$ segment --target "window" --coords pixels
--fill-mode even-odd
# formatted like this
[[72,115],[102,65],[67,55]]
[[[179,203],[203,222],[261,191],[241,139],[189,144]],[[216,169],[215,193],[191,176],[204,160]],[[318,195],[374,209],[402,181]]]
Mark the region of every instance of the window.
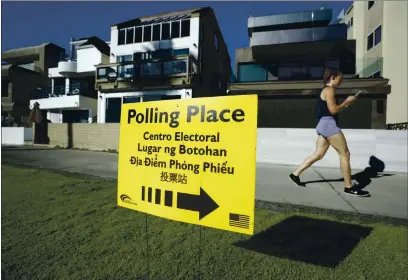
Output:
[[343,71],[343,74],[352,75],[354,75],[356,71],[356,64],[355,59],[349,59],[345,60],[343,59],[341,63],[341,67]]
[[162,26],[162,35],[161,39],[164,40],[169,40],[170,38],[170,23],[163,23]]
[[377,100],[376,104],[377,106],[376,105],[377,109],[377,113],[379,114],[383,114],[384,112],[384,100]]
[[204,38],[204,27],[202,24],[200,27],[200,31],[199,38],[200,42],[202,42]]
[[[201,46],[199,49],[199,69],[200,73],[204,73],[203,72],[204,66],[203,60],[204,62],[203,55],[203,49]],[[202,84],[204,80],[203,75],[201,75],[203,74],[199,75],[200,79],[200,84]]]
[[188,55],[189,53],[189,49],[187,48],[183,49],[165,49],[154,51],[152,53],[152,58],[154,59],[158,59],[171,57],[175,56]]
[[369,49],[373,48],[374,44],[374,33],[371,33],[367,38],[367,50],[371,50]]
[[181,37],[186,37],[190,36],[190,20],[183,20],[181,23]]
[[267,74],[265,69],[259,65],[255,64],[242,64],[238,66],[238,81],[241,82],[256,82],[265,81],[267,76],[266,77]]
[[217,51],[218,51],[219,45],[218,38],[216,34],[214,34],[214,46],[216,50]]
[[134,28],[130,28],[126,29],[126,44],[133,44],[134,42]]
[[125,29],[121,29],[120,31],[119,29],[118,38],[118,45],[124,45],[125,43],[126,31]]
[[160,41],[160,24],[155,24],[157,25],[153,25],[153,41]]
[[152,39],[152,26],[146,26],[144,27],[143,42],[150,42]]
[[142,58],[143,54],[144,53],[134,53],[133,58],[134,56],[134,61],[137,62],[138,62],[142,61],[143,57]]
[[374,32],[374,45],[378,45],[381,41],[381,34],[382,36],[381,32],[382,31],[381,29],[381,24]]
[[8,89],[9,87],[9,82],[7,81],[1,81],[1,96],[4,97],[8,97],[9,95]]
[[375,3],[375,1],[368,1],[368,10],[370,10]]
[[152,58],[155,59],[160,59],[168,57],[172,56],[171,55],[171,50],[169,49],[164,49],[162,50],[153,51],[152,54]]
[[140,97],[128,96],[127,97],[123,97],[123,104],[130,103],[139,103],[141,99]]
[[143,64],[143,75],[146,76],[153,76],[160,75],[161,73],[161,63],[145,63],[147,64]]
[[291,74],[293,75],[292,78],[296,80],[304,80],[308,73],[308,71],[307,67],[303,67],[305,66],[300,64],[295,66],[294,66],[292,70],[293,73]]
[[172,53],[173,56],[188,55],[189,53],[189,49],[187,48],[183,49],[176,49],[172,51],[173,55]]
[[152,52],[144,52],[146,53],[142,53],[142,60],[147,60],[152,59]]
[[105,68],[98,68],[97,73],[97,79],[107,79],[108,75],[111,73],[116,72],[115,67],[107,67]]
[[337,69],[341,68],[340,67],[340,61],[335,59],[330,59],[332,60],[328,60],[326,63],[326,67]]
[[159,101],[161,100],[161,96],[159,95],[146,95],[148,96],[143,96],[143,102]]
[[375,29],[367,38],[367,50],[369,50],[380,43],[382,38],[382,29],[381,25]]
[[353,18],[352,16],[347,24],[347,27],[348,29],[352,27],[353,25]]
[[179,95],[163,95],[162,97],[161,95],[161,100],[170,100],[181,99],[181,96]]
[[143,36],[142,37],[143,33],[143,28],[141,27],[136,27],[135,32],[135,43],[138,43],[142,42]]
[[381,71],[378,71],[372,75],[371,74],[371,78],[380,78],[381,76]]
[[138,65],[137,65],[127,64],[129,65],[118,66],[118,77],[121,78],[132,78],[136,76],[136,70],[138,69]]
[[175,60],[177,61],[172,61],[164,62],[163,65],[164,73],[165,75],[176,74],[186,73],[187,71],[187,61],[185,60]]
[[121,56],[117,56],[117,62],[132,62],[133,60],[133,56],[131,55],[123,55]]
[[271,64],[265,67],[265,68],[267,72],[267,80],[271,81],[279,79],[277,78],[278,74],[278,69],[276,64]]
[[311,66],[309,72],[311,77],[315,79],[321,79],[323,76],[324,72],[324,68],[319,66]]
[[180,37],[180,21],[175,21],[171,23],[171,39],[178,38]]
[[279,65],[278,70],[278,79],[281,80],[288,80],[292,79],[293,73],[292,68],[293,70],[293,64],[287,64],[283,63]]

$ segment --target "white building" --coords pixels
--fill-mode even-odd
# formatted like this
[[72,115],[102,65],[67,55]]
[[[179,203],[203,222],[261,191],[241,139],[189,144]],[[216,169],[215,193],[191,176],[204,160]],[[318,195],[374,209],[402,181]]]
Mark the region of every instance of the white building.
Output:
[[139,18],[111,26],[110,63],[103,63],[97,66],[96,81],[96,86],[99,90],[98,107],[98,123],[119,122],[122,103],[145,102],[159,100],[221,95],[225,94],[230,74],[230,58],[213,10],[209,8],[202,8]]
[[110,51],[107,43],[96,37],[90,37],[71,41],[71,50],[69,55],[62,54],[59,60],[55,62],[55,68],[49,68],[48,76],[51,81],[51,87],[47,88],[40,88],[33,92],[30,102],[30,109],[38,101],[40,109],[47,112],[46,118],[53,123],[80,122],[89,122],[96,121],[97,107],[97,92],[95,88],[95,65],[109,62],[109,57]]
[[362,77],[383,77],[388,79],[391,86],[391,92],[387,98],[386,104],[377,104],[378,108],[386,107],[386,121],[390,128],[402,127],[408,123],[408,87],[407,89],[408,64],[407,60],[408,38],[407,26],[408,22],[408,1],[354,1],[345,13],[345,21],[348,25],[348,39],[356,39],[356,72]]

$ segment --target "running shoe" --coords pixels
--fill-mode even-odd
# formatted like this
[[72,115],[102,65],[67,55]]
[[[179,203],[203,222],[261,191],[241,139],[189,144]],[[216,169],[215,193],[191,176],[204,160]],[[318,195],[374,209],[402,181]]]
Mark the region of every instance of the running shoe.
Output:
[[370,196],[369,192],[365,191],[364,191],[360,189],[355,185],[352,186],[354,187],[348,188],[344,188],[344,192],[345,194],[360,197],[368,197]]
[[292,173],[292,174],[289,175],[289,178],[293,181],[296,186],[302,186],[302,184],[301,184],[299,176],[297,176]]

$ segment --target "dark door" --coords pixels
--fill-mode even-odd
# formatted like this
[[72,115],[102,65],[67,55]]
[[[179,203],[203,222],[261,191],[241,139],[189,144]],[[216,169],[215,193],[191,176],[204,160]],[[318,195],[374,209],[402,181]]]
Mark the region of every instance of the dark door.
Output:
[[107,98],[106,101],[106,109],[105,122],[108,123],[120,123],[121,111],[122,102],[122,98],[120,97],[116,98]]

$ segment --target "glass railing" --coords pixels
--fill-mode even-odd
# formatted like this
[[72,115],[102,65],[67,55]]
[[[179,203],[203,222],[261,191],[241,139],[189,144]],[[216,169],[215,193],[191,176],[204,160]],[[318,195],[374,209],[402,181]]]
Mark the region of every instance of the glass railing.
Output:
[[130,80],[147,78],[169,76],[185,76],[189,75],[189,69],[190,61],[188,57],[180,59],[166,60],[153,61],[151,60],[143,62],[125,62],[107,65],[103,65],[97,66],[96,79],[101,82],[105,81],[114,80]]
[[82,92],[88,90],[85,88],[79,83],[74,83],[67,86],[56,86],[53,88],[49,87],[45,88],[40,88],[32,92],[31,97],[32,101],[34,99],[40,99],[54,97],[66,96],[75,95],[80,95],[81,93]]
[[294,29],[273,31],[257,32],[252,33],[251,42],[251,46],[265,45],[282,44],[288,43],[307,42],[314,41],[337,40],[347,40],[347,25],[343,24],[337,24],[335,25],[331,25],[324,27],[305,28],[299,29]]
[[381,57],[368,57],[370,58],[357,59],[356,63],[357,71],[358,71],[359,77],[363,78],[374,77],[382,77],[381,73],[383,72],[383,58]]
[[332,9],[325,9],[323,10],[316,10],[296,13],[275,15],[256,17],[250,17],[248,20],[248,28],[266,27],[267,26],[282,25],[299,23],[303,23],[317,21],[326,21],[330,22],[332,19]]
[[238,65],[238,83],[253,82],[280,81],[313,80],[317,80],[322,79],[325,67],[328,67],[336,69],[342,69],[344,78],[354,77],[356,70],[354,61],[350,60],[340,62],[338,59],[332,59],[324,62],[311,64],[304,62],[293,62],[274,64],[261,65],[254,63],[243,63]]

